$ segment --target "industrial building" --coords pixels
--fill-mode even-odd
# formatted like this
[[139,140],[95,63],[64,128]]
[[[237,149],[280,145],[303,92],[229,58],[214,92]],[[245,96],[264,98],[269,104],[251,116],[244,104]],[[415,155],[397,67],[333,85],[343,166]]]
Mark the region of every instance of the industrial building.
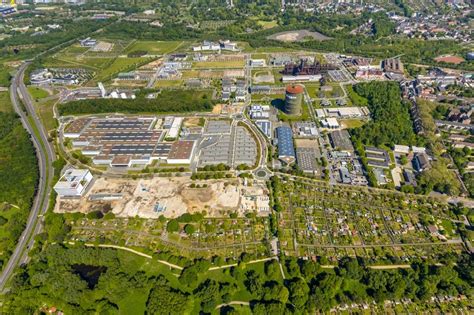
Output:
[[97,44],[97,40],[89,37],[84,39],[83,39],[79,41],[82,48],[83,47],[93,47]]
[[295,160],[295,151],[293,142],[292,131],[290,127],[285,126],[281,126],[276,128],[277,139],[278,151],[278,158],[287,164],[292,164]]
[[316,113],[319,119],[320,118],[332,117],[337,118],[364,118],[369,116],[370,112],[367,107],[339,107],[337,108],[332,108],[316,109]]
[[295,122],[293,125],[293,129],[295,136],[303,138],[314,138],[318,136],[319,134],[317,127],[315,123],[310,121],[306,121],[308,122]]
[[168,164],[190,164],[193,156],[196,142],[189,140],[181,140],[172,144],[170,151],[166,160]]
[[262,132],[269,138],[273,137],[272,136],[272,125],[270,121],[268,120],[256,120],[255,123]]
[[334,129],[336,129],[340,127],[340,126],[336,118],[328,117],[330,118],[323,119],[320,121],[323,128]]
[[54,189],[60,197],[81,197],[93,179],[93,177],[90,171],[86,169],[68,169],[55,185]]
[[251,105],[249,109],[249,115],[251,119],[268,119],[270,115],[270,106],[268,105]]
[[196,52],[197,51],[219,51],[221,50],[236,51],[238,50],[237,45],[237,43],[231,42],[228,40],[222,40],[217,43],[208,41],[203,41],[202,45],[194,46],[193,45],[192,50]]
[[423,153],[416,153],[414,158],[413,161],[413,165],[416,171],[421,172],[422,172],[430,168],[431,166],[430,162],[428,158],[427,154]]
[[[188,158],[180,158],[174,157],[177,151],[182,151],[167,144],[162,143],[163,131],[155,128],[156,118],[152,117],[124,118],[126,117],[115,117],[111,118],[97,118],[77,119],[67,126],[64,135],[67,138],[71,138],[73,147],[81,150],[83,154],[91,156],[95,164],[108,165],[115,167],[129,167],[132,165],[144,165],[149,164],[154,160],[162,160],[167,161],[171,154],[171,160],[182,159],[185,163]],[[183,146],[185,144],[180,144],[179,147]]]
[[336,67],[330,64],[322,64],[315,60],[311,65],[307,59],[301,59],[299,64],[293,63],[286,64],[284,69],[281,73],[285,76],[304,76],[319,75],[323,73],[327,73],[330,70],[336,70]]
[[317,165],[316,161],[317,155],[317,150],[316,148],[304,147],[297,147],[296,150],[296,158],[298,166],[303,172],[308,173],[315,174],[317,169]]
[[387,151],[385,150],[374,147],[370,147],[366,146],[365,149],[365,154],[367,159],[367,163],[369,166],[384,169],[388,169],[390,165],[391,162],[390,157]]
[[350,136],[347,130],[337,130],[330,133],[329,136],[332,147],[336,150],[341,151],[350,151],[348,152],[354,151],[354,149],[352,143],[350,139]]
[[285,113],[292,115],[299,115],[301,112],[301,106],[303,99],[304,88],[300,85],[289,85],[286,89],[285,98],[285,102],[284,109]]
[[173,117],[172,120],[172,122],[167,135],[166,134],[166,139],[169,140],[174,140],[178,138],[181,128],[183,120],[183,118],[181,117]]

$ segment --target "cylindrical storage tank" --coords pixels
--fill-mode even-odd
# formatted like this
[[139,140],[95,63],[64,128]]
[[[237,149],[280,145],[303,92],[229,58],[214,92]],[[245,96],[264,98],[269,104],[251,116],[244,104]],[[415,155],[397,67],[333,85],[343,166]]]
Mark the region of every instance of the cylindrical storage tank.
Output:
[[303,86],[299,85],[288,85],[286,89],[285,102],[285,104],[284,109],[285,113],[292,115],[297,115],[301,114],[301,106],[303,98],[304,89]]

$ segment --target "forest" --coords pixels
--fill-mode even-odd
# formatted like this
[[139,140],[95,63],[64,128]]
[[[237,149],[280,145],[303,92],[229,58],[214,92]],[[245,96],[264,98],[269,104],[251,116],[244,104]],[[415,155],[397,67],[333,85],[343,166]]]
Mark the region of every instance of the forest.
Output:
[[20,122],[19,118],[14,113],[6,112],[0,112],[0,224],[0,269],[8,259],[12,252],[17,241],[24,229],[36,188],[38,180],[38,175],[37,162],[34,148],[28,134],[24,129]]
[[410,118],[408,104],[402,102],[400,88],[397,82],[379,82],[375,81],[367,83],[359,83],[353,87],[354,91],[361,96],[368,99],[368,107],[370,111],[372,120],[360,128],[351,129],[352,136],[355,140],[364,144],[364,145],[393,147],[394,144],[415,145],[417,140],[413,128],[412,122]]
[[277,314],[327,311],[338,304],[356,302],[370,302],[383,303],[383,300],[408,298],[416,302],[428,301],[434,295],[470,295],[474,278],[474,262],[468,255],[446,257],[440,265],[431,265],[425,261],[415,262],[410,269],[376,270],[367,267],[362,259],[343,257],[333,269],[322,268],[317,262],[289,257],[279,257],[287,278],[283,280],[278,262],[274,259],[252,265],[249,255],[243,254],[235,267],[211,270],[212,263],[222,265],[226,261],[218,257],[211,261],[198,259],[188,262],[182,271],[165,267],[154,258],[150,260],[114,249],[79,246],[67,247],[57,244],[50,244],[16,275],[12,289],[7,295],[5,306],[8,313],[21,314],[35,313],[39,310],[46,312],[52,307],[69,314],[86,314],[93,313],[108,314],[125,313],[132,310],[136,314],[201,314],[216,313],[217,306],[223,304],[220,314],[237,314],[233,306],[225,305],[231,301],[247,301],[253,314]]
[[90,114],[116,112],[127,113],[174,113],[176,112],[211,111],[214,105],[210,91],[167,90],[163,90],[158,94],[156,98],[148,98],[142,93],[138,95],[136,99],[106,99],[80,100],[58,105],[59,114],[63,115]]

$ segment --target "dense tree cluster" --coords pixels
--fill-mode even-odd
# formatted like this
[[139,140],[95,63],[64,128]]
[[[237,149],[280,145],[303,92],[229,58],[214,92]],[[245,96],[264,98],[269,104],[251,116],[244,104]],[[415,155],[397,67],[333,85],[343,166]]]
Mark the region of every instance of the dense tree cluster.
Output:
[[366,145],[380,146],[384,145],[388,147],[392,147],[396,144],[400,144],[411,145],[416,144],[416,137],[413,128],[412,122],[410,118],[408,104],[401,101],[400,89],[397,82],[383,82],[376,81],[367,83],[360,83],[354,86],[354,91],[360,95],[368,99],[368,107],[370,111],[372,120],[360,128],[352,129],[352,137]]
[[23,232],[34,195],[38,180],[38,172],[37,161],[34,148],[28,134],[21,124],[19,118],[13,113],[6,113],[0,112],[0,209],[3,224],[0,227],[0,250],[3,254],[0,259],[0,268],[3,264],[4,260],[8,259],[22,232]]

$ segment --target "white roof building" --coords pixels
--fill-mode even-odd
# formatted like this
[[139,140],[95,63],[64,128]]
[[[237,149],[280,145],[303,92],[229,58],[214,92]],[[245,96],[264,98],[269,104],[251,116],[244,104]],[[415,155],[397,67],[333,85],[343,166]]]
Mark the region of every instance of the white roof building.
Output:
[[339,128],[340,126],[336,118],[332,118],[331,117],[321,120],[321,123],[324,128],[328,128],[335,129]]
[[409,146],[401,145],[395,145],[394,148],[394,152],[399,153],[405,154],[409,154],[410,149]]
[[86,169],[68,169],[65,173],[56,184],[54,187],[54,189],[60,197],[81,197],[90,183],[92,182],[93,177],[90,171]]
[[183,120],[183,118],[181,117],[178,117],[174,118],[173,122],[169,131],[167,137],[170,138],[176,139],[179,135],[179,134]]
[[426,153],[426,148],[422,147],[412,146],[412,151],[415,153]]

